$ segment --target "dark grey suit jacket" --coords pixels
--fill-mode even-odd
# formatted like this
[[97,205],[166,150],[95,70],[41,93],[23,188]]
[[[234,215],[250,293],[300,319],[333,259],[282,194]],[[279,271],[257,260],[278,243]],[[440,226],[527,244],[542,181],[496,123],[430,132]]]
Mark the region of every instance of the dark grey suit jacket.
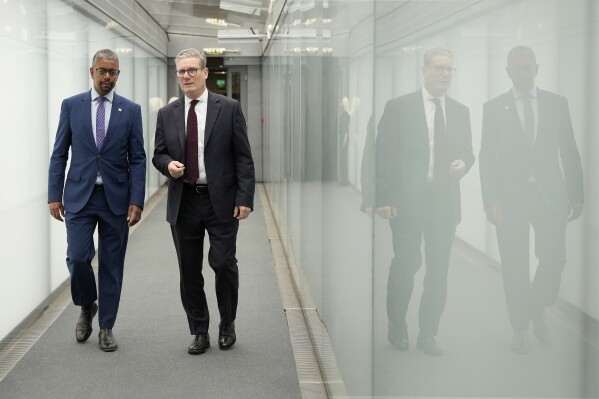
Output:
[[492,205],[503,207],[520,207],[526,199],[529,176],[532,174],[542,196],[549,208],[557,212],[566,212],[569,202],[583,202],[583,179],[581,161],[575,140],[567,101],[565,97],[538,89],[539,124],[534,146],[530,146],[526,139],[511,90],[489,101],[484,105],[481,147],[479,159],[482,196],[485,209]]
[[[253,209],[253,199],[255,187],[255,173],[245,122],[239,102],[230,98],[209,92],[208,96],[204,145],[204,159],[210,196],[215,213],[219,220],[226,221],[233,220],[234,206],[245,206]],[[167,221],[174,225],[177,221],[184,183],[183,178],[173,179],[168,171],[168,165],[173,159],[185,164],[186,133],[185,128],[185,105],[184,96],[158,110],[155,138],[155,149],[152,161],[154,166],[169,179],[168,186]]]
[[[378,134],[376,140],[376,188],[375,195],[376,207],[389,206],[396,206],[399,213],[417,214],[420,209],[428,178],[430,149],[427,125],[423,102],[422,91],[418,91],[398,97],[388,101],[378,126]],[[451,161],[459,159],[464,160],[467,172],[475,162],[471,142],[471,128],[469,111],[466,106],[446,96],[445,108],[448,154]],[[457,224],[461,219],[461,205],[459,180],[450,178],[449,184],[451,212],[448,218]]]

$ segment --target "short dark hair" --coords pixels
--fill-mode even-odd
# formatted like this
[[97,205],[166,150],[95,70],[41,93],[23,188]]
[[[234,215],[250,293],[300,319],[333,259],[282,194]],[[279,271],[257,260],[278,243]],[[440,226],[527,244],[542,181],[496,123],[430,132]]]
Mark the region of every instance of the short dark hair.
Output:
[[528,56],[531,56],[536,60],[536,56],[534,52],[531,48],[526,46],[521,45],[515,47],[510,50],[507,56],[508,61],[513,57],[530,55]]

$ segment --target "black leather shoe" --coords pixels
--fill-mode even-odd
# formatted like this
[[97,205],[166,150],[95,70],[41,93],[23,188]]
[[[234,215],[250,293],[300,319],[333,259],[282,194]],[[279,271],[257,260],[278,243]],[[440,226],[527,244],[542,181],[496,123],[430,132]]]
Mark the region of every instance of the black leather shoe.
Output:
[[89,338],[92,332],[92,323],[93,319],[96,314],[98,309],[98,305],[94,302],[92,304],[81,307],[81,312],[78,321],[76,325],[76,338],[77,342],[83,343]]
[[236,341],[235,325],[234,321],[230,323],[221,322],[219,325],[219,338],[218,342],[219,348],[223,350],[227,350],[232,348]]
[[407,330],[406,328],[399,327],[389,322],[388,333],[388,340],[394,349],[402,351],[407,351],[409,348],[409,340]]
[[195,337],[191,344],[188,348],[188,353],[196,355],[197,354],[202,354],[206,352],[206,349],[210,347],[210,339],[208,333],[200,333],[195,335]]
[[106,352],[112,352],[118,349],[118,345],[116,339],[115,339],[111,329],[105,329],[101,328],[99,334],[99,343],[100,349]]
[[528,334],[526,330],[521,332],[514,332],[510,345],[510,349],[515,353],[521,354],[525,354],[529,353]]
[[427,336],[419,335],[417,342],[417,348],[429,355],[434,356],[439,356],[443,355],[443,353],[432,336]]

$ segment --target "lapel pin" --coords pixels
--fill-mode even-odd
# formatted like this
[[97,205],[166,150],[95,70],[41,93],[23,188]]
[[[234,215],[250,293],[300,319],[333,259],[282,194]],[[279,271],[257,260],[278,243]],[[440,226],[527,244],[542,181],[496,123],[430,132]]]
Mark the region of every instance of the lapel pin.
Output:
[[120,108],[118,108],[118,111],[121,112],[123,110]]

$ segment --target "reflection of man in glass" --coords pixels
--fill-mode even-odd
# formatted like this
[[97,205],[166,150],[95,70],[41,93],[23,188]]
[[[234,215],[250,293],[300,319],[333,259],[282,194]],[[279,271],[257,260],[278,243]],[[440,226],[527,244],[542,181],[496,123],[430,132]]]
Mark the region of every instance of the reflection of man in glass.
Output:
[[387,313],[389,321],[388,339],[395,349],[406,351],[409,347],[406,319],[407,310],[414,286],[414,276],[422,264],[421,243],[423,239],[426,268],[423,291],[419,311],[419,333],[416,347],[430,355],[443,355],[434,338],[437,334],[440,318],[445,306],[447,290],[447,276],[450,252],[457,225],[461,219],[459,179],[473,166],[474,158],[471,142],[471,128],[468,108],[445,95],[454,74],[452,53],[447,49],[435,48],[426,52],[422,69],[424,84],[421,90],[390,100],[387,104],[379,124],[376,142],[376,200],[377,213],[382,217],[389,220],[393,238],[394,257],[390,267],[387,289]]
[[[583,207],[583,185],[581,161],[575,142],[567,101],[564,97],[538,89],[535,85],[538,68],[533,50],[519,45],[510,51],[507,58],[507,73],[513,84],[512,90],[493,99],[484,105],[482,138],[480,156],[480,176],[483,200],[488,220],[496,225],[498,243],[502,265],[505,291],[510,321],[514,330],[511,348],[516,353],[528,353],[528,332],[529,318],[533,321],[533,331],[540,342],[548,346],[552,342],[545,320],[545,308],[553,305],[557,298],[563,268],[565,264],[565,241],[566,223],[579,217]],[[529,267],[529,238],[530,224],[535,232],[535,251],[539,264],[531,285]]]
[[338,125],[338,151],[339,155],[338,168],[338,180],[341,185],[345,185],[348,184],[348,149],[349,137],[350,115],[350,106],[349,99],[344,96],[340,104],[340,113]]

